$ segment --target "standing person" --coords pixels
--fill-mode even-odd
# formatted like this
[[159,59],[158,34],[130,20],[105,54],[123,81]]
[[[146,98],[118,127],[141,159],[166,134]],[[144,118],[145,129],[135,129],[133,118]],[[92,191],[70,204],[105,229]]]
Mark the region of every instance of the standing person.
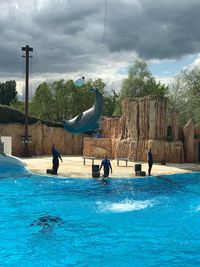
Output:
[[104,178],[110,177],[109,176],[109,171],[110,169],[112,174],[112,167],[110,162],[111,161],[107,159],[107,157],[106,155],[103,161],[102,159],[101,165],[99,171],[100,173],[102,166],[104,169]]
[[57,175],[57,171],[59,166],[59,157],[62,162],[62,159],[60,155],[60,154],[55,147],[55,144],[53,144],[52,151],[53,161],[52,159],[53,167],[53,174]]
[[152,153],[151,148],[150,148],[147,155],[148,164],[149,168],[148,171],[148,175],[151,176],[151,171],[153,164],[153,157]]

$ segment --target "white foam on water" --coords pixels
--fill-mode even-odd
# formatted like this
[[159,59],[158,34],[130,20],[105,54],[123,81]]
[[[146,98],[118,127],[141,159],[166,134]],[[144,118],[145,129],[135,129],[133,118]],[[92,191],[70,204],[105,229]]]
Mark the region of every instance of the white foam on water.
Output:
[[200,211],[200,204],[198,205],[199,204],[194,205],[196,204],[192,205],[191,204],[189,211],[189,212],[194,213],[199,213]]
[[198,205],[195,210],[197,212],[199,212],[200,210],[200,205]]
[[140,210],[148,208],[154,206],[155,202],[151,200],[140,201],[130,200],[125,200],[121,202],[116,202],[112,203],[108,202],[102,203],[104,202],[97,202],[98,207],[101,212],[110,212],[108,211],[115,212],[127,212]]
[[[59,182],[64,183],[72,183],[72,181],[66,180],[62,180],[59,178],[56,177],[55,180],[52,180],[48,183],[54,184],[58,184],[58,182],[57,178],[58,179],[60,179],[60,181]],[[53,179],[54,179],[54,178],[53,177]]]

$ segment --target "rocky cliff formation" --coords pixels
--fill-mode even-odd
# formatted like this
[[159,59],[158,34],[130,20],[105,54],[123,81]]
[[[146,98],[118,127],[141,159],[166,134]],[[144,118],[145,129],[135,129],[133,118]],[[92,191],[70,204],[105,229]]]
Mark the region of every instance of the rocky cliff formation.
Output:
[[125,130],[123,138],[124,139],[130,138],[136,140],[150,140],[148,139],[157,140],[162,140],[166,139],[167,135],[167,127],[171,127],[171,133],[173,140],[177,140],[177,118],[176,113],[169,112],[168,107],[168,100],[164,97],[159,97],[150,96],[142,98],[130,98],[125,100],[122,107],[125,118]]
[[183,130],[184,140],[184,144],[185,160],[187,162],[194,162],[194,125],[192,121],[193,120],[189,120],[187,124],[184,126]]
[[106,138],[118,138],[123,139],[125,134],[125,116],[120,117],[122,118],[117,118],[103,117],[101,121],[101,132],[103,137]]
[[155,162],[159,162],[164,159],[166,162],[177,163],[184,163],[183,145],[181,141],[170,142],[158,140],[151,140],[137,141],[130,138],[122,140],[118,139],[104,138],[84,138],[84,145],[83,156],[93,156],[99,158],[103,158],[106,154],[110,158],[128,158],[132,161],[147,161],[147,153],[150,147],[152,148],[153,156]]
[[83,154],[87,156],[93,156],[101,158],[104,157],[106,150],[108,155],[112,158],[121,157],[129,158],[129,160],[138,161],[146,161],[147,151],[151,146],[154,156],[154,160],[158,162],[165,159],[168,162],[184,162],[183,143],[178,138],[178,128],[177,113],[169,112],[166,98],[162,97],[145,97],[143,98],[129,98],[123,102],[123,116],[120,118],[102,118],[102,136],[107,138],[95,139],[84,139],[84,147]]
[[[52,144],[54,143],[60,152],[61,154],[70,155],[78,155],[82,154],[83,145],[83,141],[84,135],[72,135],[66,131],[62,128],[54,127],[49,127],[39,122],[35,124],[29,125],[29,134],[32,138],[32,142],[28,145],[29,149],[30,155],[50,155],[51,153]],[[9,124],[0,124],[0,136],[12,136],[12,151],[13,155],[19,156],[23,156],[24,146],[21,141],[21,138],[24,134],[24,125],[19,123],[13,123]]]
[[101,158],[105,157],[106,154],[108,158],[113,158],[112,149],[112,139],[110,138],[84,138],[84,142],[83,147],[84,147],[83,151],[83,155],[86,156],[91,157],[89,156],[94,156],[97,158]]

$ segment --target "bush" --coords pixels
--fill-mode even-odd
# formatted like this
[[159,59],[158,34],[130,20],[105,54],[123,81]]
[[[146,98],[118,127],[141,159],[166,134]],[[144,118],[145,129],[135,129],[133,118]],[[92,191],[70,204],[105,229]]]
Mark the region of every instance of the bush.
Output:
[[[24,124],[25,122],[25,117],[24,113],[23,113],[18,110],[4,105],[0,105],[0,123],[20,123]],[[44,124],[50,127],[58,127],[62,128],[65,126],[61,123],[48,121],[44,120],[40,120],[36,118],[32,117],[29,116],[28,120],[29,124],[33,124],[39,122],[39,121]]]

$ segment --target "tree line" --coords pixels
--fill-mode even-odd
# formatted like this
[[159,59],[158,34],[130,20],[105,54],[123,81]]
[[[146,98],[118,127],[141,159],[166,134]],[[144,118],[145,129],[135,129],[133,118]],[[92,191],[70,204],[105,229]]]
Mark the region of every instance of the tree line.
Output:
[[[172,83],[168,86],[165,85],[157,81],[150,71],[145,61],[137,60],[129,67],[127,79],[126,77],[122,83],[121,89],[118,93],[113,89],[109,91],[106,90],[106,85],[101,78],[87,81],[82,87],[76,87],[73,80],[60,80],[49,83],[43,82],[37,87],[32,99],[29,101],[29,114],[39,119],[59,122],[63,122],[64,119],[70,119],[92,106],[94,101],[94,95],[88,90],[93,87],[97,87],[100,90],[104,97],[104,101],[103,116],[121,116],[122,112],[121,107],[122,101],[128,97],[142,97],[151,95],[158,96],[166,96],[169,100],[171,109],[175,110],[179,112],[179,119],[180,126],[183,126],[191,117],[198,127],[200,124],[200,67],[196,66],[192,68],[183,71],[174,77]],[[9,105],[23,112],[24,112],[24,103],[18,100],[15,81],[7,81],[4,83],[0,83],[0,104]]]
[[14,81],[7,81],[4,83],[0,83],[0,104],[3,105],[11,105],[11,104],[16,102],[17,101],[17,97],[16,82]]

